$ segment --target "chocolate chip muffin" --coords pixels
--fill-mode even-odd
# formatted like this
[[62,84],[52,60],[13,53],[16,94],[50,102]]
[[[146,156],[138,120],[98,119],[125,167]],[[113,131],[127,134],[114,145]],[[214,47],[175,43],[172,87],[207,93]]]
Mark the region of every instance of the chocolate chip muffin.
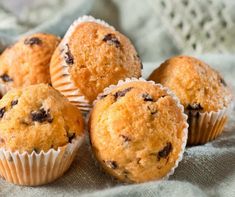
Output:
[[207,64],[195,58],[187,56],[176,56],[178,57],[173,57],[167,60],[163,63],[150,75],[149,79],[162,84],[172,90],[179,98],[185,109],[185,112],[188,113],[190,126],[189,131],[189,144],[202,144],[213,139],[221,133],[227,118],[226,114],[226,110],[229,106],[231,102],[232,96],[231,92],[226,83],[219,73],[213,69]]
[[80,18],[71,25],[65,36],[53,55],[50,67],[51,78],[52,80],[52,85],[83,111],[89,111],[92,102],[103,89],[111,84],[116,84],[120,79],[124,79],[127,77],[141,77],[141,72],[142,64],[138,55],[134,47],[128,38],[103,21],[94,19],[93,17],[85,16]]
[[8,90],[12,88],[23,87],[34,84],[41,83],[50,83],[49,65],[51,57],[56,47],[59,43],[60,39],[52,34],[37,33],[22,38],[12,46],[8,47],[0,56],[0,89],[4,95]]
[[26,151],[30,153],[34,151],[38,153],[42,151],[46,152],[51,149],[57,149],[71,142],[75,138],[83,135],[83,120],[81,114],[78,109],[71,104],[58,92],[48,85],[44,84],[39,84],[24,88],[16,89],[9,91],[0,101],[0,146],[7,150],[23,152]]
[[187,124],[186,117],[183,112],[183,108],[175,96],[174,96],[167,90],[161,86],[153,83],[139,80],[132,80],[119,84],[115,87],[106,90],[97,100],[91,113],[89,124],[91,146],[94,154],[99,162],[107,172],[115,177],[119,180],[126,182],[134,182],[138,183],[153,180],[157,180],[165,178],[172,174],[182,156],[186,142],[187,134]]

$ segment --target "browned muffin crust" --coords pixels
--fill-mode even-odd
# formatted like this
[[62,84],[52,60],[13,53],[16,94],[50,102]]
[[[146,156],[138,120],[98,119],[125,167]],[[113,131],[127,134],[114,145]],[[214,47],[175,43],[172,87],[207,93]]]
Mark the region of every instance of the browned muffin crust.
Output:
[[149,78],[149,79],[161,84],[171,89],[179,98],[185,109],[192,110],[197,110],[202,112],[217,111],[229,105],[232,97],[231,92],[226,83],[219,73],[213,69],[207,64],[195,58],[187,56],[177,56],[169,59],[160,65],[160,67],[153,71]]
[[106,171],[118,179],[125,182],[142,182],[161,179],[167,175],[175,165],[180,153],[182,153],[182,144],[184,144],[185,136],[184,130],[187,126],[186,119],[183,114],[182,110],[177,104],[174,98],[158,86],[145,82],[139,81],[137,82],[130,82],[117,87],[108,94],[102,96],[96,103],[92,111],[89,124],[91,145],[94,155]]

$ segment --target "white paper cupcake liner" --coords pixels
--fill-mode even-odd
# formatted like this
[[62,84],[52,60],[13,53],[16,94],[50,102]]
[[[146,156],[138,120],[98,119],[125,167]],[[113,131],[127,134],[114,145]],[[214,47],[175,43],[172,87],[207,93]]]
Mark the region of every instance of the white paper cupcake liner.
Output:
[[71,78],[70,74],[69,73],[69,65],[65,62],[64,57],[68,51],[68,40],[75,30],[77,26],[84,22],[94,22],[110,28],[115,31],[114,27],[111,26],[105,22],[101,20],[93,18],[92,16],[83,16],[81,17],[80,17],[75,21],[73,23],[69,28],[60,44],[59,43],[59,47],[61,54],[56,54],[60,56],[54,64],[51,64],[51,69],[50,67],[51,75],[51,79],[53,87],[60,91],[65,97],[67,97],[70,102],[80,109],[83,114],[85,114],[90,111],[91,107],[90,103],[76,86]]
[[76,155],[78,149],[81,145],[85,136],[80,136],[72,140],[72,143],[68,143],[67,145],[57,148],[59,150],[51,149],[47,152],[41,151],[39,154],[34,151],[30,154],[26,152],[21,153],[18,151],[13,152],[6,150],[3,148],[0,149],[0,176],[9,182],[20,185],[35,186],[45,184],[53,181],[63,175],[65,171],[69,168]]
[[[182,160],[183,156],[187,141],[188,135],[188,129],[187,116],[184,112],[184,107],[181,105],[179,100],[178,97],[176,97],[174,93],[167,88],[162,86],[161,84],[157,84],[153,81],[147,81],[143,78],[138,78],[140,79],[134,78],[127,78],[124,80],[118,80],[120,81],[116,84],[118,85],[111,85],[103,90],[103,93],[100,93],[97,97],[97,98],[93,103],[93,107],[97,102],[97,101],[101,99],[103,96],[108,94],[113,91],[116,87],[118,87],[127,83],[134,82],[142,81],[147,82],[151,84],[161,88],[163,90],[164,90],[175,100],[177,105],[180,109],[183,115],[185,124],[185,127],[183,131],[184,135],[182,140],[182,144],[180,154],[179,152],[178,158],[175,162],[175,165],[165,176],[158,180],[157,181],[163,180],[167,180],[172,174],[174,174],[175,169],[177,168],[180,161]],[[105,172],[105,171],[102,166],[99,162],[95,161],[97,160],[96,157],[92,151],[91,151],[96,164],[97,165],[101,166],[100,168]],[[89,118],[92,112],[93,111],[90,111],[89,116]]]
[[204,144],[215,139],[217,137],[223,132],[223,129],[227,121],[228,116],[229,112],[232,107],[231,103],[228,107],[224,107],[224,108],[216,112],[215,111],[207,112],[202,112],[194,110],[185,110],[185,112],[188,116],[188,122],[189,126],[188,133],[188,140],[187,144],[190,145],[195,145]]

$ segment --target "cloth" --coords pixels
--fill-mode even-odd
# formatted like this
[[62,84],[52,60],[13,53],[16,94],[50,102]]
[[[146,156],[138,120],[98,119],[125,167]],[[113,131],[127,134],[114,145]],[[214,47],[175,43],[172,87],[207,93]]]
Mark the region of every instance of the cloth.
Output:
[[0,0],[0,51],[17,40],[22,36],[27,34],[31,34],[37,32],[45,32],[55,34],[62,37],[72,22],[80,16],[88,13],[91,8],[93,0],[49,0],[51,1],[43,0],[16,0]]
[[102,1],[95,1],[95,6],[93,6],[92,13],[96,17],[104,19],[111,24],[112,24],[119,30],[129,36],[137,48],[141,58],[145,61],[159,61],[173,55],[182,53],[196,55],[207,53],[235,53],[235,43],[234,39],[235,33],[235,1],[229,0],[147,0],[143,1],[129,0],[122,1],[118,0],[106,0]]
[[[87,0],[53,0],[49,1],[21,0],[16,1],[12,0],[5,1],[0,0],[0,50],[16,40],[22,35],[39,31],[49,32],[62,36],[74,19],[86,13],[105,20],[130,37],[137,48],[141,57],[145,61],[143,74],[146,78],[163,60],[172,55],[182,53],[194,55],[205,61],[221,72],[225,79],[235,92],[235,56],[233,56],[235,43],[230,37],[234,37],[234,14],[231,10],[235,7],[233,1],[216,1],[209,10],[209,1],[201,1],[177,0],[178,3],[170,5],[171,0],[164,0],[165,4],[158,0],[137,1],[131,0],[120,1],[116,0],[101,0],[97,1]],[[99,169],[93,160],[87,144],[83,145],[71,167],[63,176],[53,183],[44,186],[34,187],[27,187],[17,186],[0,180],[0,196],[41,196],[98,196],[102,197],[109,196],[190,196],[194,197],[215,196],[229,197],[235,195],[235,108],[230,116],[230,120],[223,134],[214,141],[201,146],[187,147],[183,158],[175,172],[167,181],[156,181],[142,184],[126,185],[115,181]],[[209,22],[204,28],[200,28],[198,21],[192,26],[184,21],[185,27],[194,29],[189,33],[194,42],[185,39],[182,35],[186,35],[184,30],[179,30],[176,24],[185,17],[186,13],[180,11],[178,5],[182,9],[182,4],[189,6],[188,10],[196,10],[203,22],[208,15],[218,19],[214,22]],[[229,32],[226,26],[222,32],[225,37],[226,43],[218,39],[213,41],[206,37],[202,37],[202,33],[213,32],[218,32],[218,22],[222,19],[216,15],[221,10],[221,15],[229,25]],[[174,11],[177,15],[176,19],[170,19],[168,14]],[[209,11],[205,17],[201,10],[206,7]],[[188,47],[195,43],[200,47],[195,49]],[[211,42],[216,44],[213,48],[208,47]],[[223,54],[218,54],[222,50]]]

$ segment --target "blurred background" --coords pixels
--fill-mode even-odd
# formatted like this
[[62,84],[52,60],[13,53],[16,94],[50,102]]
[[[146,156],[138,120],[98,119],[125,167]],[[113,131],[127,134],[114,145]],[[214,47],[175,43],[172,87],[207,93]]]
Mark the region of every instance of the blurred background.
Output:
[[[233,0],[129,0],[39,0],[0,0],[0,51],[23,35],[35,32],[45,32],[57,34],[62,37],[71,23],[80,16],[86,14],[105,20],[130,38],[139,52],[140,56],[144,62],[160,62],[172,55],[181,54],[185,54],[197,56],[207,60],[213,59],[213,61],[219,69],[223,71],[223,59],[226,59],[226,70],[235,72],[234,58],[235,48],[235,1]],[[234,78],[230,73],[227,78]]]

